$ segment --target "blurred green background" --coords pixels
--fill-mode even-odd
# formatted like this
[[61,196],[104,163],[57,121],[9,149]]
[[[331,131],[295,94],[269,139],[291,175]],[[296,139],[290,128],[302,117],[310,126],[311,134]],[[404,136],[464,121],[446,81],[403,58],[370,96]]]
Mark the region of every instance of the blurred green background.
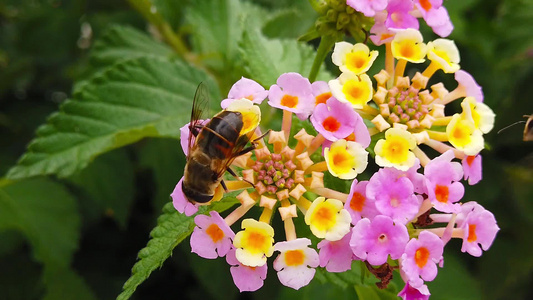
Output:
[[[83,170],[65,178],[37,177],[12,185],[4,180],[0,196],[28,199],[0,211],[0,299],[115,299],[130,274],[138,252],[145,246],[163,206],[182,172],[185,158],[176,139],[150,138],[99,156]],[[460,48],[462,68],[472,74],[483,88],[486,102],[497,115],[494,130],[486,136],[486,150],[482,151],[484,178],[477,186],[467,186],[464,201],[477,201],[494,213],[501,229],[491,249],[478,259],[460,252],[460,243],[454,240],[445,248],[445,265],[434,282],[429,284],[433,299],[533,299],[533,142],[522,142],[523,122],[498,133],[499,130],[533,113],[533,0],[444,0],[456,29],[450,36]],[[39,126],[97,70],[95,64],[107,63],[90,53],[96,41],[110,35],[109,28],[113,25],[129,26],[158,39],[157,30],[125,0],[0,0],[0,172],[4,174],[17,163]],[[340,280],[315,279],[310,286],[296,292],[278,284],[274,270],[270,269],[264,286],[259,292],[238,294],[224,260],[204,260],[191,253],[187,239],[175,249],[171,258],[138,288],[132,299],[324,299],[357,299],[356,291]],[[277,0],[240,1],[268,11],[261,25],[262,34],[268,38],[294,39],[305,33],[317,17],[306,1]],[[195,1],[152,0],[157,10],[177,34],[184,37],[187,46],[201,48],[197,24],[189,8]],[[219,79],[220,94],[225,95],[235,80],[246,74],[244,70],[228,63],[228,57],[205,54],[200,58]],[[422,26],[425,39],[435,38],[427,27]],[[29,212],[17,216],[18,211]]]

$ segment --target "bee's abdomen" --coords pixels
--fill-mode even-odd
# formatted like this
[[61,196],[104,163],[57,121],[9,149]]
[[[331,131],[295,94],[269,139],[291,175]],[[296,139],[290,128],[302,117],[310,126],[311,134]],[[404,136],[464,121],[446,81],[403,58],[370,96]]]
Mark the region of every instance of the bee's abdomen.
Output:
[[197,146],[201,148],[206,153],[212,158],[226,159],[231,152],[240,135],[240,132],[243,126],[242,116],[239,112],[223,111],[213,117],[209,123],[200,132],[197,138]]

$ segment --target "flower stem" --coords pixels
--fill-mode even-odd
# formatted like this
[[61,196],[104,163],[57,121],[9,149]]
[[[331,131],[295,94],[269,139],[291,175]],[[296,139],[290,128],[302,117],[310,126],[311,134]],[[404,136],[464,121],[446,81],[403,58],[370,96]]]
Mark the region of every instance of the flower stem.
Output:
[[336,41],[335,37],[331,35],[326,35],[321,37],[321,40],[310,72],[309,77],[310,82],[314,82],[318,74],[320,67],[324,61],[330,51],[333,47]]
[[387,73],[392,76],[391,77],[387,83],[387,88],[391,88],[393,83],[394,78],[393,73],[394,75],[394,58],[392,54],[392,51],[391,42],[387,42],[389,43],[386,43],[386,50],[385,65]]
[[164,19],[159,12],[155,8],[157,7],[149,0],[128,0],[131,6],[135,9],[149,22],[154,25],[161,34],[166,41],[175,51],[181,58],[186,59],[190,61],[189,52],[185,44],[180,37],[176,34],[168,23]]

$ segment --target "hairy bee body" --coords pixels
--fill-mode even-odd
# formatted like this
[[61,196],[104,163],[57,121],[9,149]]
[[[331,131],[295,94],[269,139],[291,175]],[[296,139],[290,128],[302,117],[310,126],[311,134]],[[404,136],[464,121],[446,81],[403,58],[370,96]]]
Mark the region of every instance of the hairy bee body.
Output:
[[213,198],[216,189],[222,180],[222,176],[235,157],[235,150],[241,150],[249,139],[247,135],[241,135],[240,133],[243,126],[243,119],[241,113],[232,111],[222,111],[217,114],[204,126],[199,130],[194,144],[190,150],[185,169],[184,178],[182,189],[186,197],[191,201],[201,203],[209,202]]

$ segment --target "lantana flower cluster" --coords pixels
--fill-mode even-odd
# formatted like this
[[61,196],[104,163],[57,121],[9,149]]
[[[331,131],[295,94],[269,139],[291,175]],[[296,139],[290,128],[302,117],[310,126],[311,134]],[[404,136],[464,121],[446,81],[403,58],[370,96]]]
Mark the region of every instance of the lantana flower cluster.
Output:
[[[454,237],[462,240],[462,251],[477,257],[490,247],[499,229],[493,214],[474,201],[461,203],[465,192],[464,183],[475,184],[482,178],[480,151],[484,148],[483,135],[492,129],[495,115],[483,101],[483,92],[471,75],[460,69],[459,53],[452,40],[439,39],[425,43],[416,28],[393,30],[391,39],[386,41],[384,69],[371,77],[367,74],[379,54],[364,44],[337,43],[332,54],[332,62],[339,67],[340,76],[327,82],[321,81],[311,82],[299,73],[281,73],[276,83],[267,90],[254,80],[243,78],[234,84],[222,106],[225,110],[237,101],[257,106],[267,99],[269,107],[282,111],[282,124],[278,131],[270,130],[267,135],[259,125],[253,134],[255,149],[234,159],[231,167],[239,169],[237,179],[224,180],[227,191],[238,191],[239,206],[224,217],[215,211],[195,217],[196,226],[190,240],[192,252],[209,259],[225,257],[235,284],[242,291],[254,291],[261,288],[268,273],[269,258],[274,257],[272,264],[282,285],[297,289],[306,286],[313,278],[318,266],[329,272],[343,272],[350,269],[354,260],[363,261],[369,270],[380,279],[379,287],[386,287],[396,268],[406,284],[398,295],[404,299],[428,299],[430,293],[425,283],[433,280],[444,263],[443,248]],[[430,3],[436,10],[433,14],[443,14],[439,2],[419,1],[353,1],[367,6],[354,8],[366,14],[377,14],[385,10],[399,9],[396,2],[410,2],[420,12]],[[180,181],[171,195],[176,209],[190,217],[198,211],[198,204],[191,203],[183,194]],[[454,75],[458,86],[449,92],[441,82],[427,86],[432,76],[439,71]],[[324,173],[351,182],[350,191],[336,190],[324,184]],[[375,154],[374,161],[380,168],[365,182],[356,177],[367,169],[369,153]],[[297,232],[294,219],[301,217],[316,239],[311,240]],[[293,115],[303,122],[309,122],[315,131],[309,133],[304,128],[292,135]],[[445,105],[460,100],[462,112],[445,116]],[[274,212],[279,212],[285,232],[275,232],[272,223]],[[258,219],[244,217],[255,206],[260,207],[261,213]],[[404,74],[407,67],[422,66],[422,70],[409,77]],[[188,124],[182,128],[182,145],[188,144]],[[429,149],[441,154],[430,159]],[[377,7],[382,2],[387,5]]]

